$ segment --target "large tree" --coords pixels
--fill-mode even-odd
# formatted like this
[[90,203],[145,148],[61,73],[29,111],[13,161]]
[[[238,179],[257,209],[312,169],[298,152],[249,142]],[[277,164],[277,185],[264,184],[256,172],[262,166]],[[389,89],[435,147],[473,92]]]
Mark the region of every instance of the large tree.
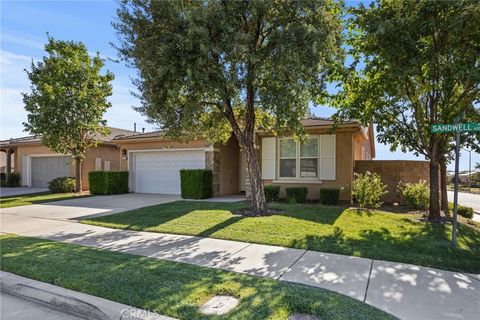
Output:
[[354,61],[346,73],[341,75],[342,87],[336,101],[341,116],[354,117],[377,123],[378,141],[385,143],[389,143],[394,149],[398,147],[405,151],[412,151],[425,156],[430,162],[430,197],[429,220],[440,220],[439,191],[439,163],[450,151],[448,147],[451,140],[451,134],[431,134],[431,125],[441,123],[452,123],[464,110],[471,120],[478,119],[478,112],[475,108],[475,101],[478,101],[480,89],[480,10],[479,1],[405,1],[378,1],[367,7],[360,5],[351,9],[351,13],[348,23],[349,32],[348,43]]
[[110,133],[102,116],[111,105],[106,99],[112,94],[112,87],[110,83],[114,78],[113,74],[108,71],[104,74],[99,74],[105,63],[98,53],[92,58],[83,43],[56,40],[49,37],[45,49],[47,55],[40,61],[36,63],[32,62],[31,71],[26,71],[31,84],[31,92],[22,94],[27,113],[27,120],[24,124],[26,130],[35,135],[41,135],[43,143],[52,150],[59,153],[70,154],[75,161],[76,171],[76,192],[82,191],[81,170],[81,164],[84,159],[87,149],[100,144],[102,136]]
[[232,131],[246,155],[252,199],[252,212],[259,215],[266,213],[266,206],[260,170],[254,145],[256,125],[256,114],[268,115],[272,129],[282,132],[287,128],[297,136],[304,134],[300,119],[306,115],[309,103],[324,93],[324,78],[341,58],[341,7],[331,0],[311,1],[219,1],[158,1],[124,0],[118,10],[118,18],[114,24],[120,37],[119,54],[140,72],[136,82],[143,104],[137,109],[165,129],[169,136],[180,139],[202,136],[212,141],[228,139]]

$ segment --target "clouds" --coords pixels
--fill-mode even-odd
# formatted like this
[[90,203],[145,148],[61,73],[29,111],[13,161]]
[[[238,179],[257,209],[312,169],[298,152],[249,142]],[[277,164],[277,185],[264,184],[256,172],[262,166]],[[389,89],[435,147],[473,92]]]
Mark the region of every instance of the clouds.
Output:
[[23,108],[23,102],[21,93],[29,89],[29,82],[23,69],[29,68],[33,58],[20,54],[18,54],[3,50],[0,50],[0,103],[1,107],[0,128],[0,134],[2,139],[24,135],[22,123],[26,120],[26,113]]
[[[19,44],[25,48],[24,51],[29,53],[34,52],[35,54],[30,56],[21,52],[19,53],[8,50],[0,50],[0,104],[1,108],[0,115],[0,140],[29,135],[25,132],[22,123],[26,121],[27,115],[24,109],[23,99],[21,93],[30,91],[30,84],[24,69],[30,69],[32,61],[35,62],[41,59],[43,46],[36,42],[30,37],[23,38],[2,33],[2,44],[5,43],[2,47],[10,47],[13,49]],[[157,130],[156,126],[151,125],[146,123],[145,118],[132,109],[132,106],[140,105],[138,99],[132,96],[130,92],[134,89],[127,74],[120,73],[116,73],[116,78],[112,83],[113,89],[113,93],[109,100],[112,104],[112,108],[109,109],[105,115],[107,122],[110,126],[129,129],[133,129],[133,123],[136,122],[138,128],[145,127],[147,131]],[[122,67],[112,62],[107,62],[108,68],[117,70]],[[9,46],[10,42],[16,46]]]

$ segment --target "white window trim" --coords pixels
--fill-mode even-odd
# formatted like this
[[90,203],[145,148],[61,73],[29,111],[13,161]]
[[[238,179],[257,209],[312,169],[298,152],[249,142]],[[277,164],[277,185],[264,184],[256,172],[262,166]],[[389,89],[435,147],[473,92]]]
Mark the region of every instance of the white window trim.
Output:
[[[280,167],[281,160],[288,159],[292,159],[296,160],[295,167],[296,175],[297,175],[299,168],[299,163],[298,159],[299,151],[298,142],[294,141],[295,140],[291,137],[282,137],[284,138],[279,138],[277,142],[278,155],[277,160],[278,158],[277,167],[278,167],[277,172],[277,176],[281,179],[289,180],[296,179],[298,178],[296,177],[281,177],[280,172],[281,172]],[[281,148],[280,143],[283,140],[293,140],[295,143],[295,156],[293,157],[281,157],[280,148]]]
[[[334,140],[333,141],[334,154],[333,157],[329,156],[323,156],[321,153],[321,136],[329,136],[331,135],[313,134],[315,135],[308,135],[308,138],[316,138],[318,145],[317,152],[318,150],[317,172],[318,178],[304,177],[300,177],[300,160],[302,159],[300,156],[300,143],[296,141],[296,157],[285,157],[281,158],[282,159],[296,159],[296,177],[281,177],[280,175],[280,140],[287,139],[293,139],[293,137],[283,137],[277,139],[277,177],[279,177],[272,182],[277,183],[289,183],[320,184],[324,181],[336,181],[336,134],[332,134]],[[321,167],[324,159],[333,159],[333,171],[334,169],[333,179],[329,179],[321,178]],[[311,157],[303,157],[306,158],[313,158]]]
[[[297,143],[298,153],[298,178],[304,180],[302,179],[309,180],[318,180],[320,179],[319,174],[320,176],[320,138],[317,136],[312,135],[308,136],[308,139],[316,139],[317,141],[317,156],[315,157],[302,157],[301,154],[301,143]],[[314,178],[310,177],[301,177],[301,160],[304,159],[317,159],[317,177]]]

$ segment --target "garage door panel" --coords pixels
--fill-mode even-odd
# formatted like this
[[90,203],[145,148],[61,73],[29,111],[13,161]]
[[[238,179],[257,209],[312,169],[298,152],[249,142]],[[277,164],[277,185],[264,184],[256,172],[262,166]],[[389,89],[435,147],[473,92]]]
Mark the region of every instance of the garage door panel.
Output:
[[31,157],[31,185],[34,187],[47,187],[48,182],[58,177],[71,176],[71,168],[70,163],[72,158],[68,156],[49,156],[45,157]]
[[134,191],[140,193],[180,194],[180,175],[179,171],[182,169],[201,169],[205,168],[205,155],[204,151],[187,151],[183,152],[168,151],[164,152],[140,153],[135,155],[134,166]]

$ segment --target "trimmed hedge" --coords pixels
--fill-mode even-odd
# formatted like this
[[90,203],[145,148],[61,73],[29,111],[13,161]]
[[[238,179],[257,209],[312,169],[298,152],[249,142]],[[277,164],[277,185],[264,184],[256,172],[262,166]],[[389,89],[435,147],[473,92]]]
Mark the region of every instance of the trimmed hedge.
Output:
[[120,194],[129,192],[128,185],[128,171],[90,171],[89,174],[89,186],[91,194],[102,195]]
[[[474,211],[473,208],[465,206],[459,205],[458,204],[457,210],[457,214],[469,219],[472,219],[474,215]],[[449,208],[453,215],[453,210],[454,206],[453,203],[449,203]]]
[[48,188],[50,192],[55,193],[68,193],[75,192],[76,185],[76,181],[75,178],[69,177],[58,177],[48,182]]
[[267,202],[277,202],[279,198],[280,186],[266,185],[268,186],[264,186],[264,190],[265,196]]
[[2,187],[6,187],[6,173],[2,172],[1,174],[0,172],[0,186]]
[[202,199],[211,198],[213,195],[213,174],[211,170],[203,169],[180,169],[181,189],[181,194],[182,198],[187,199]]
[[6,174],[4,173],[3,172],[1,178],[0,183],[2,187],[20,187],[21,185],[21,179],[20,174],[16,172]]
[[287,202],[292,204],[297,203],[305,203],[308,192],[308,187],[288,187],[290,188],[285,188],[285,189],[287,196]]
[[319,202],[324,205],[337,205],[339,199],[340,189],[336,188],[321,188],[320,191],[319,198]]

